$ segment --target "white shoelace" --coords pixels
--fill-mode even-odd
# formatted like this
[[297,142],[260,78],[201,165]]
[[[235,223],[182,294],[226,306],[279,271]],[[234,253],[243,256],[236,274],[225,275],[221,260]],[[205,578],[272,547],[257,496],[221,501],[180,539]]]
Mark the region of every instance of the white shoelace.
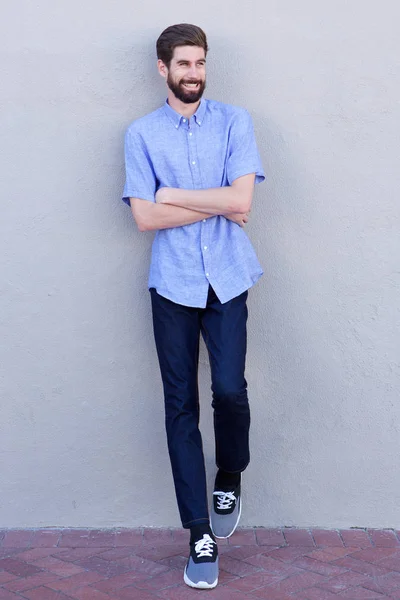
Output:
[[236,501],[236,497],[233,492],[228,492],[216,491],[212,494],[218,496],[217,501],[217,508],[220,510],[229,510],[234,502]]
[[202,539],[195,543],[195,551],[198,557],[199,558],[205,556],[212,557],[213,553],[213,545],[216,543],[212,539],[208,534],[204,534]]

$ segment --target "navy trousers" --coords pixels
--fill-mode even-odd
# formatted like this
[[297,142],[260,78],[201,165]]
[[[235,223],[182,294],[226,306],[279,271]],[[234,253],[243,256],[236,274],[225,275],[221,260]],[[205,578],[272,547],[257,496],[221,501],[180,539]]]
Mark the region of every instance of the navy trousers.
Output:
[[212,382],[212,405],[214,413],[215,450],[217,467],[228,472],[242,472],[249,463],[249,437],[250,415],[245,376],[247,305],[247,291],[223,305],[210,286],[206,308],[194,308],[177,304],[159,295],[154,288],[150,289],[151,296],[154,332],[164,391],[167,440],[178,506],[183,527],[188,528],[196,524],[207,523],[209,519],[204,458],[199,423],[198,366],[200,333],[203,337],[209,354]]

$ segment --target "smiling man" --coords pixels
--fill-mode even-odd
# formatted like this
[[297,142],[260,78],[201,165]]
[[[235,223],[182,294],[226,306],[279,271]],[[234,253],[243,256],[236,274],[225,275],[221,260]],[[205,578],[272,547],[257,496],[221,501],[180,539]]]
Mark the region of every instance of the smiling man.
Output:
[[[265,179],[256,145],[251,118],[245,109],[202,98],[206,84],[206,59],[208,47],[205,33],[195,25],[181,24],[168,27],[157,40],[158,71],[166,81],[168,96],[164,106],[132,123],[127,130],[125,141],[126,182],[122,198],[128,203],[140,231],[156,230],[152,251],[149,280],[152,308],[154,333],[164,391],[167,439],[178,506],[183,527],[190,529],[190,552],[184,575],[185,583],[194,588],[214,588],[218,581],[218,552],[216,538],[229,537],[237,527],[241,511],[241,474],[249,464],[249,437],[250,415],[245,376],[247,301],[248,291],[263,273],[252,246],[242,227],[247,223],[255,184]],[[204,339],[210,359],[217,473],[209,513],[207,497],[205,468],[199,422],[198,366],[200,334]]]

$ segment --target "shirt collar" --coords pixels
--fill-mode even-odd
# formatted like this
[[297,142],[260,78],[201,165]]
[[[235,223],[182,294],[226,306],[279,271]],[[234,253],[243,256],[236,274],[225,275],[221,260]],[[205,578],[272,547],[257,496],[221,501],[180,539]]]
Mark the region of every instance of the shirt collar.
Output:
[[203,122],[206,110],[206,106],[207,100],[205,99],[201,99],[199,106],[195,114],[194,115],[196,122],[200,127],[202,123]]
[[[184,117],[178,113],[169,105],[167,99],[164,105],[165,112],[176,128],[178,129]],[[197,125],[201,126],[205,115],[206,109],[206,99],[201,99],[199,106],[197,110],[193,116]]]

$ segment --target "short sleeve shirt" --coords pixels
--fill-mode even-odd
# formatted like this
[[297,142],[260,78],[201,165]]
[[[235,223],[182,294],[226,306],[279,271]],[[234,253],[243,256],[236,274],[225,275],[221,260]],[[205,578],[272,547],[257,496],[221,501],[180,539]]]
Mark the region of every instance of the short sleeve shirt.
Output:
[[[171,187],[187,189],[206,189],[232,185],[234,180],[246,174],[255,173],[256,184],[262,182],[265,178],[256,143],[251,117],[245,109],[214,101],[202,99],[196,112],[189,120],[172,109],[167,102],[159,109],[135,121],[128,127],[125,138],[125,156],[126,178],[122,199],[129,204],[132,197],[154,202],[156,191],[161,187]],[[158,293],[176,303],[188,306],[205,308],[209,286],[212,286],[221,303],[225,303],[250,288],[263,273],[253,248],[243,228],[222,216],[214,216],[192,224],[157,231],[153,242],[148,286],[156,289]]]

